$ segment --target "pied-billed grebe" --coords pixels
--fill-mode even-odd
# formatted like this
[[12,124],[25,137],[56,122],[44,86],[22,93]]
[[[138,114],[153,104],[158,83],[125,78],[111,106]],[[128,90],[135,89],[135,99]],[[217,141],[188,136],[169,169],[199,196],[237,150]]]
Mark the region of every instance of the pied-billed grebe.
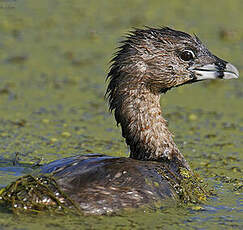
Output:
[[[182,177],[181,168],[191,171],[190,167],[174,142],[172,134],[168,130],[167,123],[161,115],[160,100],[161,94],[174,87],[207,79],[225,79],[238,78],[239,74],[236,68],[231,64],[213,55],[200,41],[197,37],[183,32],[174,30],[166,27],[157,29],[153,28],[137,29],[131,32],[123,42],[112,61],[111,67],[107,77],[109,81],[106,96],[109,102],[110,110],[114,112],[117,123],[121,125],[122,135],[130,149],[130,157],[112,157],[99,154],[78,156],[61,159],[42,166],[41,173],[52,173],[59,187],[76,205],[83,213],[94,214],[108,214],[126,208],[139,206],[168,198],[174,199],[178,198],[178,189]],[[53,203],[52,199],[45,199],[44,204]],[[27,202],[25,208],[30,208]],[[39,198],[31,197],[42,202]],[[61,194],[56,194],[57,198]]]

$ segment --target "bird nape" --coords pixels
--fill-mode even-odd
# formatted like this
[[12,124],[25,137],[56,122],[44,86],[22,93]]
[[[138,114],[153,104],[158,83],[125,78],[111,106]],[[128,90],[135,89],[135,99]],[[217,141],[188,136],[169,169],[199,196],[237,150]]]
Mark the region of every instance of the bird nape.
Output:
[[130,157],[114,157],[101,154],[89,154],[66,158],[49,163],[40,167],[38,175],[26,175],[0,191],[1,202],[9,206],[15,211],[25,211],[36,212],[49,210],[64,210],[68,209],[87,214],[107,214],[117,212],[124,209],[143,207],[144,205],[165,204],[166,200],[175,200],[179,202],[198,202],[204,200],[208,193],[193,172],[173,140],[173,136],[168,129],[166,120],[161,116],[160,99],[161,93],[178,86],[208,79],[225,79],[238,78],[239,72],[233,65],[213,55],[199,39],[186,33],[168,28],[147,28],[141,29],[136,29],[129,33],[114,56],[107,78],[109,82],[106,93],[110,111],[114,113],[116,121],[121,127],[123,136],[130,149]]

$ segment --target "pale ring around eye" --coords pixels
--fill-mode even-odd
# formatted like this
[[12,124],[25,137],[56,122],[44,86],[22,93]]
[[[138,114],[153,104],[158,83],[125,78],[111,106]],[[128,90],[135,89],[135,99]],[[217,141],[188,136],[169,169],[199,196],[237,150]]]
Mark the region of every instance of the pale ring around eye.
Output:
[[194,59],[195,57],[195,55],[193,51],[191,50],[185,50],[181,52],[180,57],[183,61],[189,61]]

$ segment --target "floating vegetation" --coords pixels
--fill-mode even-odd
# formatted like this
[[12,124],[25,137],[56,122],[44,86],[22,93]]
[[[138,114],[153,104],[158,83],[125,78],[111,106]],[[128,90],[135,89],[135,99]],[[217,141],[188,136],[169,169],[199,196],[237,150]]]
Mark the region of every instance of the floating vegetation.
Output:
[[184,168],[181,168],[180,172],[182,176],[182,179],[180,183],[180,188],[179,186],[178,192],[180,199],[183,203],[201,203],[205,202],[210,195],[213,195],[214,192],[208,188],[208,185],[204,182],[202,178],[200,178],[198,174],[194,173],[191,172]]
[[173,174],[173,177],[177,179],[175,180],[167,176],[166,175],[163,171],[164,170],[160,170],[157,172],[163,176],[163,177],[167,179],[167,180],[175,190],[181,202],[181,204],[189,204],[187,203],[195,204],[202,203],[206,201],[208,197],[214,194],[213,190],[209,190],[208,186],[198,174],[194,172],[188,170],[184,168],[180,168],[180,177]]
[[22,177],[17,180],[1,190],[0,191],[0,202],[4,205],[13,210],[13,212],[17,214],[26,212],[31,213],[42,213],[48,211],[58,214],[70,213],[71,212],[77,214],[80,212],[78,208],[74,202],[67,196],[66,196],[64,192],[60,190],[58,185],[53,177],[47,176],[34,177],[30,175]]

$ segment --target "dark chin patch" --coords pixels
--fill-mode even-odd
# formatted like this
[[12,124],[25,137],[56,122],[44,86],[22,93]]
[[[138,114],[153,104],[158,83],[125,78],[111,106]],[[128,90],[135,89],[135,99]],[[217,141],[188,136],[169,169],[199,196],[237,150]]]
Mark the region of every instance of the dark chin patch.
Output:
[[191,79],[181,84],[176,86],[176,87],[188,84],[191,84],[199,81],[198,79],[197,81],[196,75],[193,73],[191,73],[190,78]]
[[164,88],[160,90],[160,94],[164,94],[173,87],[169,87],[171,88]]
[[195,78],[193,78],[185,82],[180,84],[173,87],[162,89],[160,90],[160,94],[163,94],[164,92],[164,94],[169,90],[175,87],[178,87],[183,85],[190,84],[201,81],[203,80],[198,80]]
[[193,78],[193,79],[187,81],[181,84],[176,86],[177,87],[188,84],[190,84],[201,81],[202,80],[198,80]]

